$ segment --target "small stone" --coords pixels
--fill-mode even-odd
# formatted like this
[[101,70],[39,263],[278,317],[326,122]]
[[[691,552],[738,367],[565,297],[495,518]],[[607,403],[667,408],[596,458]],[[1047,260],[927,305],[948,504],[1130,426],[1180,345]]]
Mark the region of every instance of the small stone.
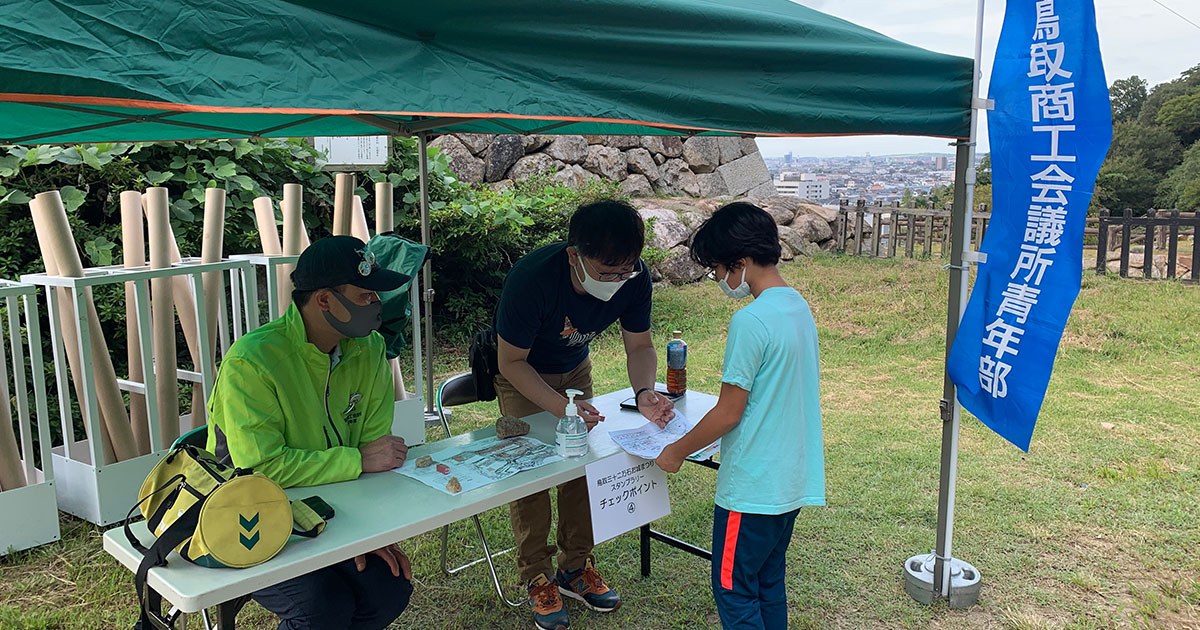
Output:
[[587,155],[588,143],[582,136],[576,135],[556,136],[553,141],[544,149],[544,153],[557,160],[571,164],[578,164],[583,162]]
[[1115,428],[1115,424],[1113,423],[1107,422],[1103,422],[1099,424],[1103,429],[1110,430],[1114,429]]
[[434,462],[433,461],[431,455],[425,455],[415,460],[415,466],[418,468],[426,468],[432,466]]
[[713,172],[720,164],[720,149],[715,137],[695,136],[683,141],[682,156],[693,172],[699,174]]
[[446,485],[446,489],[450,492],[456,494],[462,491],[462,487],[460,481],[455,477],[451,477],[448,481]]
[[660,176],[658,165],[654,161],[652,156],[648,150],[638,147],[625,152],[629,172],[645,175],[648,180],[652,183],[657,182]]
[[528,154],[539,150],[548,145],[554,139],[550,136],[540,135],[527,135],[522,137],[524,151]]
[[474,154],[483,157],[481,154],[490,146],[496,136],[493,134],[484,134],[465,133],[461,134],[455,134],[458,139]]
[[529,424],[513,416],[508,415],[504,415],[497,420],[495,426],[498,439],[505,439],[513,437],[525,435],[529,432],[530,428]]
[[645,175],[635,173],[630,175],[622,181],[621,188],[621,194],[630,197],[645,197],[653,195],[654,191],[648,179]]
[[523,180],[535,175],[543,173],[553,174],[559,170],[560,166],[554,159],[542,153],[532,153],[521,158],[512,166],[508,173],[508,178],[517,181]]

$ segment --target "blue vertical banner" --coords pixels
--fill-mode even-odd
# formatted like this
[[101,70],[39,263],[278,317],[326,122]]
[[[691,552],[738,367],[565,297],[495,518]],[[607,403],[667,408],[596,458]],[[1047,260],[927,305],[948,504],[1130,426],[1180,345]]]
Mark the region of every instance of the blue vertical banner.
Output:
[[981,249],[988,262],[979,264],[976,282],[949,355],[947,368],[962,406],[1015,446],[1028,451],[1034,426],[1043,402],[1060,339],[1081,284],[1083,236],[1086,216],[1096,177],[1112,138],[1111,110],[1095,24],[1093,0],[1008,0],[991,76],[989,97],[995,101],[995,109],[987,114],[991,149],[993,212]]

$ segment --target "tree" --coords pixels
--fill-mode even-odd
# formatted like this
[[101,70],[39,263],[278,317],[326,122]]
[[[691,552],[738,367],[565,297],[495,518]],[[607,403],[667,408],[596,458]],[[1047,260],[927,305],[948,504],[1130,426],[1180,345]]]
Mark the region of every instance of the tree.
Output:
[[1134,75],[1126,79],[1115,80],[1109,91],[1113,118],[1114,122],[1122,122],[1136,119],[1148,95],[1146,81]]
[[1174,97],[1163,104],[1155,118],[1155,122],[1176,135],[1184,145],[1188,145],[1200,139],[1200,87],[1195,87],[1187,94]]
[[1147,125],[1156,124],[1159,111],[1165,103],[1176,97],[1188,94],[1195,88],[1200,86],[1200,64],[1182,72],[1180,78],[1155,86],[1151,91],[1144,102],[1137,116],[1137,121]]
[[1176,136],[1165,128],[1155,125],[1146,125],[1135,121],[1119,122],[1114,125],[1112,141],[1107,159],[1124,158],[1132,158],[1160,177],[1164,176],[1182,159],[1183,147]]
[[1161,206],[1171,208],[1188,211],[1193,210],[1200,210],[1200,141],[1196,141],[1185,153],[1182,163],[1170,172],[1159,188],[1158,200]]
[[1118,212],[1126,208],[1134,210],[1136,214],[1141,214],[1153,206],[1155,195],[1155,182],[1161,178],[1148,169],[1141,160],[1130,156],[1119,156],[1114,158],[1110,156],[1103,164],[1097,176],[1092,206],[1106,207]]
[[976,168],[976,186],[990,186],[992,179],[990,153],[984,155],[980,162]]

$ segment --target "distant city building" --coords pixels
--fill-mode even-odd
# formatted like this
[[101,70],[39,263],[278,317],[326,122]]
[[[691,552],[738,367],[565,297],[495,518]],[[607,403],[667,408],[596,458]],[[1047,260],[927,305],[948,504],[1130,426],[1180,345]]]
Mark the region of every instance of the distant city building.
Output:
[[818,179],[816,175],[808,173],[784,173],[773,181],[778,195],[798,197],[818,201],[831,198],[829,179]]
[[948,159],[946,156],[939,156],[935,158],[935,168],[940,171],[947,169]]

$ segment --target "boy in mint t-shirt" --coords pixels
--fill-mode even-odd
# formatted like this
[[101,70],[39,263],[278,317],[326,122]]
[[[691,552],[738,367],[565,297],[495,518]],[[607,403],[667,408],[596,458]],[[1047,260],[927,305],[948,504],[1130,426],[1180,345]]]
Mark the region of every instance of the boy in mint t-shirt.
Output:
[[819,399],[818,350],[815,324],[808,304],[781,276],[777,266],[781,252],[776,224],[769,214],[751,203],[737,202],[722,207],[694,235],[690,254],[697,263],[710,269],[709,275],[729,297],[739,299],[754,295],[754,300],[731,316],[718,404],[687,434],[664,450],[656,462],[665,472],[677,472],[684,458],[721,437],[721,465],[718,475],[714,513],[712,577],[714,596],[723,627],[728,630],[787,628],[787,608],[784,576],[785,555],[800,506],[825,504],[824,463]]

